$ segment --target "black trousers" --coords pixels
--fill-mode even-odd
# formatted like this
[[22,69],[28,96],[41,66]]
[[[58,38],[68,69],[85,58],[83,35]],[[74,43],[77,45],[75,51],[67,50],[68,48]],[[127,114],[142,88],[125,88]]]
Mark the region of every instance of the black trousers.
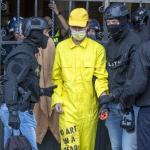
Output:
[[95,146],[95,150],[111,150],[111,145],[109,137],[108,131],[105,125],[105,121],[103,121],[99,120],[97,130],[96,140],[95,143],[96,141]]
[[150,150],[150,106],[148,107],[141,107],[138,115],[137,131],[137,138],[138,150]]

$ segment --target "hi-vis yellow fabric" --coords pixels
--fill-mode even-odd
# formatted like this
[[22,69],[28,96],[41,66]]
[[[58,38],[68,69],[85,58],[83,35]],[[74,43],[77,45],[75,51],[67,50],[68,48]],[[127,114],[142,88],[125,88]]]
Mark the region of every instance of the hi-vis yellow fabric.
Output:
[[94,150],[96,132],[98,117],[98,103],[97,99],[104,91],[108,91],[108,80],[107,82],[108,75],[106,69],[106,61],[105,50],[103,46],[92,40],[88,38],[85,38],[80,45],[75,45],[71,38],[70,38],[58,44],[56,50],[54,63],[52,77],[52,82],[58,85],[53,94],[51,107],[54,108],[55,104],[62,103],[63,113],[59,117],[59,122],[61,142],[61,150]]

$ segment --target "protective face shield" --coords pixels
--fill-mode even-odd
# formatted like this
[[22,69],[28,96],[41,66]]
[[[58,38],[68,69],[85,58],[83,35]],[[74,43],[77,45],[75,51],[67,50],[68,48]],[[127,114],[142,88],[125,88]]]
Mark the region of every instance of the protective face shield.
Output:
[[82,41],[86,36],[86,32],[87,30],[85,27],[83,30],[79,30],[73,29],[71,26],[70,31],[71,29],[71,34],[74,39],[78,41]]

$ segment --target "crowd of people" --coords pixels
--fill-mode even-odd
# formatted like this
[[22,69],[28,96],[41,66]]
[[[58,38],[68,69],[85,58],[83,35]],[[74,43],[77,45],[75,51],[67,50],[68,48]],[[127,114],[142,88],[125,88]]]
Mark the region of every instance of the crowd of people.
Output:
[[8,34],[3,39],[3,41],[19,41],[19,44],[3,45],[6,52],[2,57],[3,74],[1,78],[2,88],[0,98],[0,118],[4,126],[4,146],[7,147],[9,139],[12,135],[20,135],[20,133],[29,141],[32,150],[37,150],[37,142],[41,143],[46,133],[48,128],[50,128],[56,139],[61,142],[61,150],[94,150],[96,138],[98,122],[99,118],[106,123],[101,128],[107,132],[107,127],[112,150],[149,150],[150,136],[150,118],[149,114],[150,110],[150,90],[149,81],[150,53],[149,49],[150,45],[150,20],[147,9],[141,6],[134,11],[130,17],[128,7],[121,3],[114,3],[109,5],[104,12],[104,19],[108,32],[109,40],[103,44],[103,32],[98,20],[89,17],[87,10],[83,8],[74,8],[69,15],[68,23],[57,8],[56,4],[51,3],[47,6],[55,13],[63,28],[54,30],[55,35],[52,38],[52,27],[53,21],[49,16],[24,18],[20,17],[13,17],[8,23]]

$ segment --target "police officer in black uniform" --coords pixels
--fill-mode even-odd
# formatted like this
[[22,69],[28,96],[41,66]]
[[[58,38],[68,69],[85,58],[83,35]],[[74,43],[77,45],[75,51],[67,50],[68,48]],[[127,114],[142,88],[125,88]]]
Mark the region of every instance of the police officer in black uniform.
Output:
[[[104,15],[107,27],[110,34],[111,38],[106,47],[107,66],[108,74],[109,85],[110,95],[115,94],[113,93],[117,94],[117,89],[120,89],[124,84],[125,83],[128,76],[131,76],[135,66],[134,58],[135,52],[137,48],[137,44],[141,42],[138,36],[129,29],[128,18],[128,10],[126,6],[120,3],[115,3],[111,5],[105,10],[105,11]],[[130,132],[124,128],[120,124],[124,115],[124,111],[126,107],[130,108],[130,104],[128,102],[127,106],[123,107],[123,111],[119,99],[120,98],[116,99],[111,103],[107,104],[109,105],[105,105],[109,110],[109,116],[107,120],[106,121],[106,126],[107,126],[111,142],[112,150],[116,150],[120,149],[127,150],[135,150],[137,147],[136,135],[136,131]],[[105,101],[109,100],[113,96],[103,96],[101,97],[100,98],[100,103],[103,105]],[[135,121],[137,116],[138,110],[138,108],[134,106],[134,113]],[[133,101],[134,99],[130,100]]]
[[112,94],[111,94],[103,99],[101,99],[103,105],[110,102],[115,101],[116,98],[123,102],[124,103],[129,103],[131,97],[135,97],[135,104],[140,107],[140,109],[138,113],[137,132],[137,149],[140,150],[149,150],[150,136],[150,77],[149,79],[150,73],[150,41],[149,41],[145,43],[137,49],[134,59],[135,63],[135,68],[131,76],[127,79],[125,84],[119,89]]
[[150,140],[150,77],[149,79],[150,73],[150,41],[149,41],[145,43],[137,50],[136,57],[135,56],[136,62],[135,60],[136,64],[135,70],[131,79],[129,79],[127,83],[123,86],[123,90],[120,93],[120,99],[126,103],[128,102],[128,98],[131,97],[136,96],[136,105],[140,107],[139,113],[138,114],[137,133],[137,138],[138,150],[149,150],[150,144],[149,146]]
[[43,49],[47,47],[48,37],[43,33],[44,29],[48,28],[47,21],[42,18],[34,17],[25,20],[23,28],[24,34],[26,38],[21,45],[18,46],[15,50],[11,51],[5,59],[4,64],[5,73],[4,76],[4,97],[1,103],[0,112],[0,116],[2,121],[4,125],[4,129],[5,133],[4,138],[5,143],[11,134],[13,129],[20,129],[23,135],[28,139],[31,144],[33,150],[37,150],[35,130],[36,126],[36,121],[33,114],[32,110],[34,106],[34,104],[38,102],[39,96],[44,95],[51,96],[53,92],[54,86],[44,89],[39,88],[40,68],[36,59],[35,54],[38,53],[38,47]]
[[133,12],[131,16],[131,20],[133,27],[133,29],[139,37],[140,39],[141,37],[141,41],[144,42],[148,41],[150,38],[149,30],[148,27],[147,23],[148,23],[149,16],[146,8],[140,7],[138,8]]

